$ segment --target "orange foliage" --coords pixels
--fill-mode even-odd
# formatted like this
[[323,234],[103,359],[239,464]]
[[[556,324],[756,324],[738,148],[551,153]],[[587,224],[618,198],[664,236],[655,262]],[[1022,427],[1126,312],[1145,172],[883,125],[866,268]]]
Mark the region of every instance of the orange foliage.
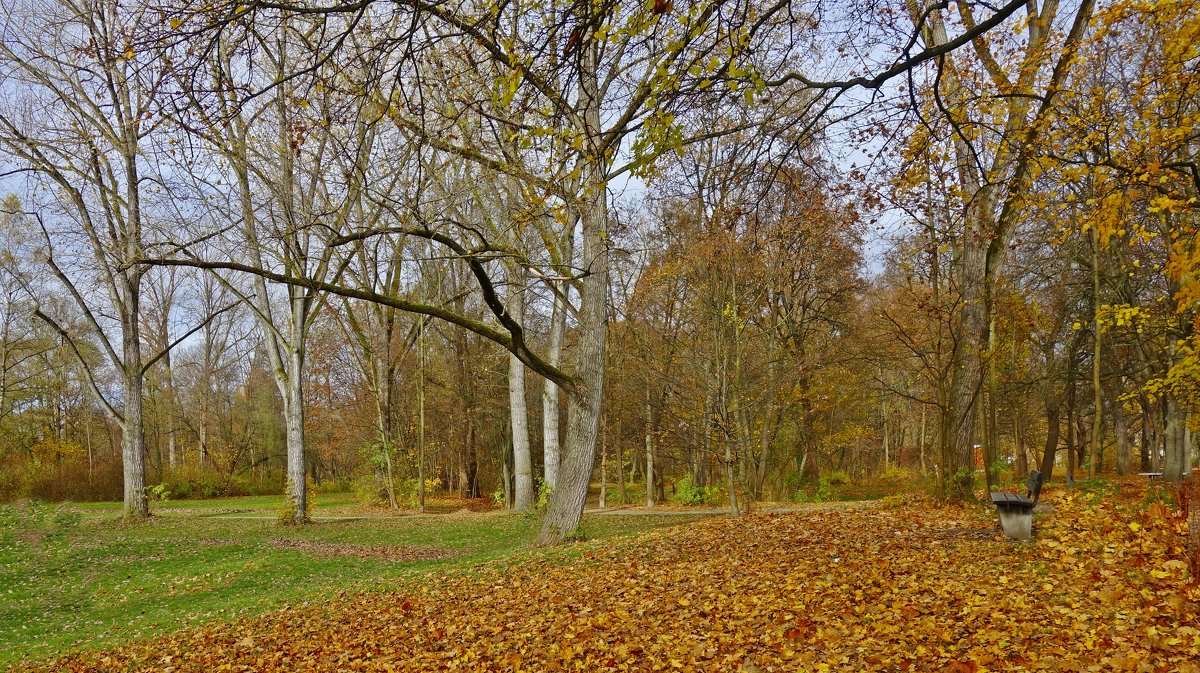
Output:
[[591,549],[574,561],[525,563],[517,569],[488,568],[473,576],[443,576],[401,592],[349,595],[331,604],[308,605],[101,652],[74,655],[46,665],[56,671],[459,671],[663,670],[680,671],[982,671],[1073,670],[1198,672],[1200,587],[1188,583],[1180,522],[1161,507],[1139,512],[1136,499],[1096,501],[1093,496],[1050,491],[1042,498],[1052,509],[1041,520],[1034,543],[1014,543],[998,534],[992,512],[932,508],[911,503],[899,509],[765,514],[678,527]]

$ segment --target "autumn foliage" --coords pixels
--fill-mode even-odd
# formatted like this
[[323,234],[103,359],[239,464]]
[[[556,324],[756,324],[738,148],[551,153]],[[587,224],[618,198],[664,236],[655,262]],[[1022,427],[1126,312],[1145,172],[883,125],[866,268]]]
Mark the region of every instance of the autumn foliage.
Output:
[[602,547],[583,542],[579,557],[548,557],[516,567],[487,566],[474,576],[444,575],[388,593],[348,595],[331,604],[302,605],[231,624],[216,625],[106,651],[77,654],[46,664],[40,671],[553,671],[561,670],[868,671],[1200,671],[1200,586],[1189,580],[1184,555],[1186,524],[1168,507],[1138,491],[1125,497],[1053,490],[1042,497],[1049,510],[1040,516],[1034,543],[1013,543],[998,533],[992,513],[897,502],[875,509],[756,514],[675,527]]

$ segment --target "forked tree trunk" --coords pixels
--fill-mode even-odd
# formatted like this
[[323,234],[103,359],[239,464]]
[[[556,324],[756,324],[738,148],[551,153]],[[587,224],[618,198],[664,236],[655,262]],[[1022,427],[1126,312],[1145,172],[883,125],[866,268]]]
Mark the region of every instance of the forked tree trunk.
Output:
[[[608,211],[603,152],[594,146],[587,149],[592,157],[581,181],[585,197],[584,210],[581,214],[582,244],[582,266],[586,273],[581,281],[577,347],[576,388],[569,397],[566,439],[556,486],[550,497],[548,510],[534,544],[547,545],[561,543],[576,530],[581,517],[594,464],[604,379],[607,320],[607,301],[609,289]],[[585,136],[592,144],[600,137],[600,103],[598,97],[598,45],[590,43],[581,50],[580,95],[587,105],[584,116]]]
[[589,274],[583,281],[579,319],[579,338],[576,376],[579,388],[569,397],[567,434],[557,485],[550,497],[549,507],[536,541],[539,546],[561,543],[577,528],[582,512],[594,463],[604,372],[604,350],[607,314],[608,253],[605,233],[606,221],[605,196],[600,185],[600,192],[594,198],[596,211],[585,216],[584,233],[584,258]]

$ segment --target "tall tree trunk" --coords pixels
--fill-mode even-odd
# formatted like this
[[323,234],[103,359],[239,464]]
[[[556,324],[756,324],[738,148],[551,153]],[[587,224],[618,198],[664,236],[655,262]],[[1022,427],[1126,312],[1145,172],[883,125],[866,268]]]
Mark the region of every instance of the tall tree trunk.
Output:
[[1193,460],[1194,442],[1194,436],[1191,424],[1191,416],[1193,412],[1189,410],[1184,413],[1182,419],[1183,431],[1182,435],[1183,445],[1181,452],[1184,474],[1186,475],[1190,474]]
[[1151,435],[1152,431],[1151,427],[1149,403],[1148,398],[1143,394],[1140,399],[1141,413],[1141,423],[1140,460],[1140,471],[1145,472],[1152,471],[1151,454],[1151,448],[1152,442]]
[[918,445],[919,461],[920,471],[923,476],[926,472],[925,442],[927,415],[927,405],[921,402],[921,408],[919,432],[917,437]]
[[[533,484],[525,378],[525,366],[516,355],[509,353],[508,382],[510,422],[512,436],[513,458],[515,477],[515,488],[514,509],[519,512],[529,511],[533,504]],[[518,323],[524,323],[524,273],[514,265],[509,267],[510,294],[508,310]]]
[[144,518],[149,516],[145,478],[145,453],[142,412],[143,402],[143,385],[141,347],[139,329],[137,276],[125,281],[126,314],[122,338],[124,367],[123,380],[124,410],[121,421],[124,506],[124,516],[134,518]]
[[1126,415],[1121,401],[1114,401],[1113,412],[1114,433],[1116,440],[1117,459],[1116,470],[1118,475],[1126,475],[1130,473],[1131,455],[1131,450],[1128,432]]
[[1067,436],[1066,440],[1068,453],[1066,482],[1068,487],[1073,486],[1075,479],[1075,473],[1077,465],[1076,439],[1076,428],[1075,423],[1077,406],[1076,401],[1075,369],[1074,364],[1074,356],[1073,352],[1070,356],[1072,363],[1068,369],[1067,412],[1066,422],[1067,426]]
[[986,486],[989,492],[997,489],[997,476],[995,472],[995,465],[999,457],[998,397],[997,370],[997,338],[995,316],[991,315],[989,320],[988,339],[986,397],[984,410],[984,466]]
[[[561,456],[560,435],[560,419],[561,409],[558,385],[545,378],[542,396],[543,418],[543,457],[545,481],[552,488],[556,487]],[[552,305],[547,361],[554,367],[559,367],[561,363],[564,331],[567,312],[563,297],[569,289],[569,283],[554,281],[557,285],[559,293],[555,294]],[[566,238],[573,239],[573,232]],[[569,264],[569,259],[563,263]],[[569,244],[565,249],[570,250]]]
[[724,459],[726,471],[726,482],[730,507],[730,513],[735,516],[740,514],[736,488],[735,469],[733,450],[733,441],[728,435],[723,436],[725,446]]
[[385,489],[389,506],[393,510],[400,509],[396,498],[393,463],[392,459],[394,430],[392,403],[394,384],[394,368],[389,364],[391,355],[390,350],[391,327],[390,323],[384,333],[383,359],[374,358],[375,365],[377,418],[382,449],[384,456],[385,478]]
[[1173,396],[1166,397],[1164,435],[1166,449],[1162,471],[1164,480],[1178,483],[1182,480],[1186,467],[1184,463],[1184,446],[1182,429],[1179,422],[1180,418],[1179,405]]
[[642,408],[645,413],[646,437],[646,486],[646,507],[654,507],[654,422],[650,406],[650,382],[647,378],[646,384],[645,397]]
[[623,450],[617,450],[615,458],[616,458],[618,483],[618,495],[621,505],[628,504],[626,488],[626,479],[624,469],[624,461]]
[[605,369],[605,348],[607,329],[609,281],[608,217],[605,152],[596,145],[601,137],[599,86],[597,71],[599,63],[599,46],[591,40],[580,50],[580,97],[584,104],[584,135],[589,158],[581,182],[585,197],[585,209],[581,214],[582,242],[582,264],[585,274],[581,282],[576,370],[576,389],[569,397],[567,434],[556,488],[551,495],[547,513],[534,544],[545,545],[560,543],[575,531],[581,517],[594,464]]
[[283,411],[285,418],[287,464],[288,484],[290,505],[295,508],[292,514],[292,523],[299,525],[307,522],[307,500],[304,427],[304,348],[292,347],[288,349],[288,374],[286,381]]
[[[990,309],[985,286],[986,280],[985,266],[986,250],[976,242],[965,246],[958,256],[961,299],[960,315],[953,355],[953,370],[948,398],[949,405],[947,431],[943,436],[942,454],[947,458],[947,498],[953,501],[973,500],[974,471],[973,466],[974,427],[983,375],[982,353],[986,352]],[[979,236],[976,225],[971,227],[964,238],[973,240]],[[973,223],[978,218],[968,216]]]
[[1061,417],[1060,406],[1057,399],[1047,400],[1045,408],[1047,427],[1047,435],[1041,462],[1041,471],[1045,482],[1049,482],[1053,475],[1061,428]]
[[608,452],[607,431],[601,430],[601,482],[598,505],[601,510],[607,508],[607,462]]
[[1100,288],[1100,243],[1098,227],[1092,226],[1092,245],[1093,317],[1094,343],[1092,379],[1094,407],[1088,470],[1089,479],[1094,479],[1100,469],[1100,453],[1103,436],[1103,402],[1101,382],[1101,327],[1099,319],[1100,300],[1099,296]]

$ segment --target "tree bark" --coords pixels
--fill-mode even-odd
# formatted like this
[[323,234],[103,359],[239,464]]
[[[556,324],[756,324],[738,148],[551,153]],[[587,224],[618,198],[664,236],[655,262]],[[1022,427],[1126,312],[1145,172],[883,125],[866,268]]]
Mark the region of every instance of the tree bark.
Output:
[[1117,459],[1116,470],[1118,475],[1129,475],[1131,464],[1131,448],[1128,434],[1126,414],[1120,401],[1115,401],[1113,408],[1114,426],[1117,448]]
[[1178,402],[1172,397],[1168,396],[1166,400],[1164,434],[1166,448],[1163,469],[1163,479],[1169,481],[1177,483],[1181,482],[1186,468],[1184,464],[1184,456],[1185,450],[1182,429],[1179,422],[1180,418],[1180,412]]
[[[533,504],[533,484],[525,378],[525,366],[516,355],[509,353],[508,382],[510,421],[512,439],[515,485],[514,510],[521,512],[529,511]],[[512,265],[509,269],[510,283],[509,310],[514,319],[519,323],[524,323],[524,273]],[[554,385],[547,380],[548,387]]]
[[289,375],[286,380],[283,410],[285,418],[288,486],[289,490],[288,494],[290,505],[295,508],[292,514],[292,523],[299,525],[308,522],[307,513],[307,501],[304,428],[304,349],[294,347],[288,350],[288,365]]
[[1093,388],[1094,408],[1088,470],[1089,479],[1095,479],[1099,469],[1100,453],[1103,434],[1103,401],[1101,381],[1101,351],[1102,341],[1099,314],[1100,301],[1099,297],[1100,287],[1100,244],[1098,227],[1092,226],[1092,242],[1093,318],[1094,342],[1092,384]]
[[120,424],[122,431],[122,447],[124,516],[134,518],[144,518],[149,516],[145,477],[145,453],[142,412],[143,404],[143,382],[138,310],[138,280],[135,276],[124,281],[126,308],[127,312],[122,336],[124,365],[123,382],[124,408]]
[[[556,487],[561,457],[560,430],[560,417],[561,411],[559,387],[549,379],[545,379],[542,395],[543,419],[543,457],[545,481],[552,488]],[[564,332],[567,312],[563,297],[570,286],[565,282],[553,281],[559,285],[553,300],[551,316],[547,362],[557,368],[561,363]],[[568,238],[573,238],[573,232],[569,232]]]
[[547,545],[560,543],[575,531],[581,517],[594,464],[604,380],[609,285],[608,213],[605,152],[597,144],[601,136],[599,85],[597,74],[599,63],[599,45],[590,41],[580,49],[580,97],[584,104],[584,134],[588,158],[581,182],[586,199],[585,209],[581,214],[582,244],[582,265],[586,273],[581,281],[576,364],[577,389],[569,397],[566,439],[556,488],[551,494],[547,513],[534,544]]
[[1060,406],[1057,399],[1047,400],[1045,408],[1047,424],[1047,435],[1041,463],[1041,470],[1044,481],[1048,483],[1052,478],[1058,447],[1061,425]]
[[654,489],[655,477],[654,462],[652,410],[650,400],[649,384],[647,382],[644,404],[644,423],[645,427],[644,434],[645,456],[645,503],[647,507],[653,508],[655,504],[655,493]]

